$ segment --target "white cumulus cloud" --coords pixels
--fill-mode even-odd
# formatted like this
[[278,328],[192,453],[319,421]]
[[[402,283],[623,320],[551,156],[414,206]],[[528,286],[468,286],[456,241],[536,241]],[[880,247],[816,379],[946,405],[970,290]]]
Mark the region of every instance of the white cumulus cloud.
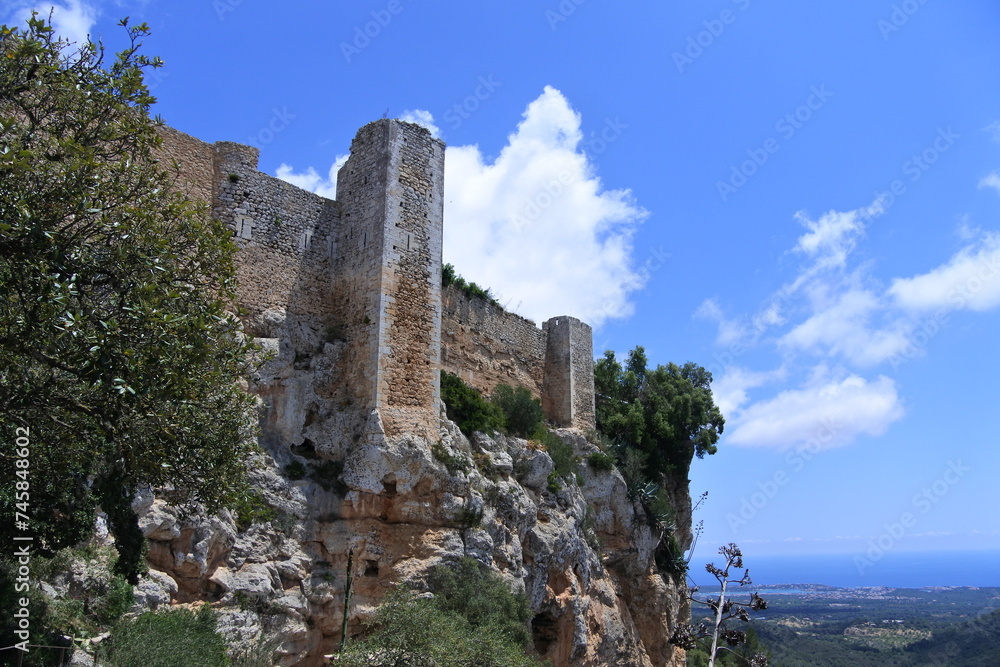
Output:
[[31,16],[32,11],[36,11],[40,17],[48,18],[51,12],[52,24],[55,34],[68,40],[79,46],[86,42],[97,19],[99,12],[96,6],[81,0],[68,0],[65,4],[50,3],[22,4],[11,2],[5,3],[4,8],[8,24],[23,27],[27,18]]
[[826,449],[851,443],[861,434],[876,436],[882,434],[905,413],[893,379],[882,376],[872,382],[853,374],[841,379],[830,379],[801,388],[782,391],[773,398],[754,403],[742,411],[731,428],[727,443],[783,449],[807,445],[812,449]]
[[774,371],[756,372],[737,366],[730,366],[725,369],[725,373],[720,378],[714,378],[711,387],[714,402],[727,420],[737,418],[740,410],[749,400],[748,390],[763,386],[784,379],[786,375],[785,368],[780,368]]
[[[485,157],[476,145],[447,147],[445,160],[444,261],[451,263],[464,278],[489,288],[509,309],[538,322],[560,315],[572,315],[598,328],[607,319],[626,317],[632,312],[631,293],[641,288],[649,274],[634,267],[632,234],[647,214],[627,189],[606,190],[582,147],[581,118],[560,91],[547,86],[539,97],[527,106],[522,119],[495,160]],[[340,156],[325,178],[312,167],[300,172],[283,163],[276,176],[293,184],[331,198],[335,197],[336,173],[346,156]],[[420,124],[436,135],[437,127],[430,113],[420,109],[406,112],[399,119]]]
[[633,310],[628,295],[642,286],[644,280],[632,265],[632,233],[648,213],[634,202],[629,190],[605,190],[582,146],[581,118],[560,91],[548,86],[540,96],[528,105],[522,120],[496,159],[490,160],[475,146],[449,147],[446,154],[444,258],[467,278],[489,287],[516,312],[538,321],[557,315],[573,315],[598,327],[607,319],[628,316]]
[[779,339],[779,344],[821,355],[841,355],[856,364],[866,366],[883,362],[907,347],[910,324],[902,322],[872,326],[870,321],[884,313],[885,307],[878,295],[871,290],[849,287],[830,295],[825,289],[814,291],[814,313]]

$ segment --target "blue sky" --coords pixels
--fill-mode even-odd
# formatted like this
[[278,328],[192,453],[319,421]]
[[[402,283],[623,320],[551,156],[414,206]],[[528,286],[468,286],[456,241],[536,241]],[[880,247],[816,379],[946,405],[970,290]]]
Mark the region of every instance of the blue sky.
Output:
[[[127,14],[153,28],[145,50],[167,61],[151,82],[159,113],[173,126],[207,141],[235,140],[262,148],[260,169],[324,193],[357,128],[387,113],[432,125],[447,144],[445,257],[466,277],[491,287],[509,307],[536,320],[569,313],[595,324],[595,353],[644,345],[653,363],[694,361],[709,368],[728,423],[717,454],[692,466],[692,494],[710,493],[694,519],[705,521],[697,561],[732,540],[748,555],[839,553],[876,573],[885,553],[930,550],[1000,549],[995,480],[1000,464],[997,378],[1000,370],[1000,77],[1000,5],[990,1],[850,0],[834,3],[745,0],[609,3],[592,0],[448,4],[392,0],[340,3],[156,0],[68,1],[56,9],[56,24],[68,35],[99,34],[112,49],[122,44],[116,20]],[[7,20],[27,3],[5,2]]]

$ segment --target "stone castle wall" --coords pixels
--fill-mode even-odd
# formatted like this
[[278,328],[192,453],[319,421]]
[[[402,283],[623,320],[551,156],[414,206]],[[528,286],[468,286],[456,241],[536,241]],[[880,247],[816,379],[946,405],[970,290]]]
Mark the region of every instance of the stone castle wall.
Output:
[[443,291],[441,367],[487,395],[500,383],[525,387],[542,400],[545,416],[556,425],[587,429],[595,425],[592,344],[591,327],[576,319],[564,316],[548,320],[540,328],[530,321],[484,299],[468,297],[452,285]]
[[488,395],[496,385],[503,383],[527,388],[537,397],[541,397],[544,378],[544,363],[546,348],[545,333],[532,322],[509,312],[485,299],[469,297],[452,285],[443,291],[442,340],[442,369],[457,375],[468,384]]
[[[163,130],[162,156],[179,167],[178,188],[210,203],[214,215],[230,228],[238,245],[239,304],[244,310],[245,330],[278,356],[292,358],[300,376],[281,379],[281,386],[260,389],[271,410],[265,434],[295,447],[309,447],[308,429],[344,432],[338,448],[344,450],[373,428],[388,435],[412,434],[434,440],[438,431],[439,369],[449,370],[487,394],[499,383],[524,386],[542,400],[548,417],[558,426],[593,427],[593,387],[590,327],[572,318],[553,318],[542,328],[493,304],[441,287],[444,144],[417,125],[385,119],[361,127],[351,145],[351,156],[338,174],[337,201],[324,198],[258,171],[258,149],[230,142],[209,144],[167,127]],[[310,414],[303,423],[282,423],[288,414]],[[303,410],[289,410],[291,403],[307,400],[314,404]]]

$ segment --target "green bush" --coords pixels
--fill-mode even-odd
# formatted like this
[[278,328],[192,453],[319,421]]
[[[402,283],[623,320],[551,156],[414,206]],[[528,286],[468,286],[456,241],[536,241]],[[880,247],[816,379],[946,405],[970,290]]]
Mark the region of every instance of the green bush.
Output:
[[481,525],[484,514],[483,509],[468,502],[459,511],[456,523],[463,530],[470,528],[476,528]]
[[233,503],[233,507],[237,528],[241,531],[245,531],[255,524],[262,524],[274,520],[277,516],[277,511],[267,503],[260,491],[252,490],[250,492],[236,499]]
[[531,614],[526,597],[512,593],[497,575],[481,570],[477,561],[465,559],[454,568],[443,566],[431,570],[430,583],[436,595],[430,599],[419,599],[408,589],[401,587],[389,594],[376,610],[369,638],[350,644],[339,664],[345,667],[437,666],[442,667],[541,667],[541,663],[524,653],[530,635],[527,624]]
[[115,566],[118,556],[113,548],[86,543],[80,546],[61,550],[49,558],[34,556],[31,564],[32,578],[36,580],[48,580],[72,570],[83,572],[82,576],[75,576],[65,596],[47,601],[45,623],[67,635],[81,637],[94,636],[109,628],[131,607],[134,601],[132,587],[123,575],[115,573]]
[[216,616],[209,606],[202,606],[196,613],[182,608],[161,612],[147,612],[133,619],[123,621],[116,625],[107,641],[108,653],[104,655],[101,664],[111,667],[175,667],[179,664],[189,667],[226,667],[230,664],[226,652],[227,646],[224,640],[216,631]]
[[614,468],[615,460],[613,456],[604,452],[596,452],[589,455],[587,459],[589,466],[596,471],[609,471]]
[[559,478],[556,472],[552,470],[549,474],[547,478],[547,488],[551,493],[555,494],[562,490],[562,486],[560,482],[559,483]]
[[574,454],[572,446],[553,432],[547,429],[542,429],[537,435],[542,445],[552,459],[555,466],[554,473],[556,477],[565,477],[577,472],[579,465],[579,460]]
[[431,570],[429,582],[439,608],[458,613],[474,628],[494,627],[511,642],[524,647],[532,639],[527,624],[532,615],[526,596],[513,593],[503,579],[484,568],[474,558],[462,558],[456,566],[439,565]]
[[491,434],[498,430],[504,430],[506,426],[506,416],[498,406],[486,400],[473,388],[467,385],[457,376],[441,370],[441,397],[445,404],[448,418],[457,424],[464,434],[471,437],[472,433],[477,431]]
[[[7,560],[6,553],[0,560],[0,610],[4,610],[0,616],[0,640],[5,642],[2,646],[8,646],[19,640],[14,633],[18,626],[18,620],[13,617],[14,610],[20,609],[20,598],[25,597],[24,592],[16,590],[16,582],[18,567],[17,559]],[[30,639],[32,644],[55,646],[68,646],[72,644],[55,625],[50,616],[46,597],[33,589],[28,596],[29,603],[28,610],[30,617]],[[15,650],[0,651],[0,667],[14,667],[20,665],[19,659],[24,658],[23,667],[55,667],[61,664],[59,649],[32,649],[26,656]],[[39,556],[34,556],[32,566]]]
[[514,388],[506,384],[500,384],[495,387],[490,401],[502,410],[506,417],[506,429],[509,434],[525,438],[529,437],[536,432],[543,420],[543,413],[539,399],[533,398],[529,390],[523,387]]

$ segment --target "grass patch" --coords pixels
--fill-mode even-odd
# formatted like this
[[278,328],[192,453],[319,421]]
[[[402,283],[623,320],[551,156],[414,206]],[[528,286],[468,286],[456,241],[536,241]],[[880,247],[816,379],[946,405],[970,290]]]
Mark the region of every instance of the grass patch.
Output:
[[107,643],[109,651],[101,660],[101,664],[112,667],[175,667],[180,663],[188,667],[229,667],[226,642],[216,631],[216,614],[207,605],[194,612],[184,609],[176,609],[163,612],[147,612],[135,618],[122,621],[115,626]]

